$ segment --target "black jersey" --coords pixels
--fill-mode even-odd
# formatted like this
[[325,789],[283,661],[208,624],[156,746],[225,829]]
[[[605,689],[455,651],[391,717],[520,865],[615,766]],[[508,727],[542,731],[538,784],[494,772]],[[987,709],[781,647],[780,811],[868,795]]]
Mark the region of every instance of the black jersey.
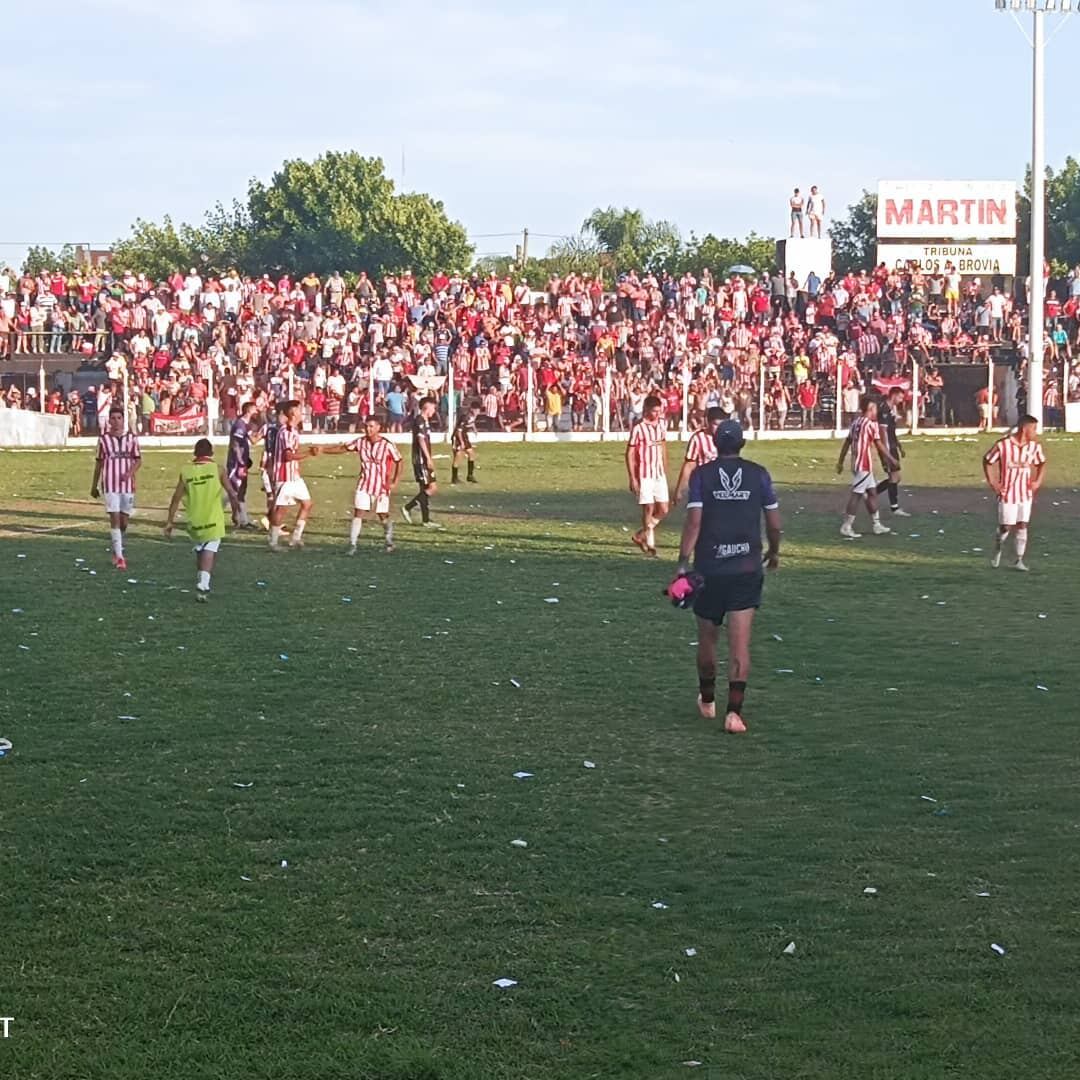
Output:
[[431,422],[418,413],[411,425],[412,442],[411,453],[411,460],[414,467],[424,465],[431,455]]

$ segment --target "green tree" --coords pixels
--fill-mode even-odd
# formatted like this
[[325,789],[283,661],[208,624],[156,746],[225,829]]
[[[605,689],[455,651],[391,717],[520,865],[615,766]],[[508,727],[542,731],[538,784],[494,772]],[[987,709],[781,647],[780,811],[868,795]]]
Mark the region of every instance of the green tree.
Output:
[[33,246],[28,249],[22,268],[22,273],[37,275],[43,271],[51,272],[59,268],[65,275],[72,273],[77,267],[77,262],[74,246],[67,244],[57,251],[52,250],[43,246]]
[[132,227],[130,236],[114,243],[112,264],[121,272],[128,270],[145,274],[153,280],[162,280],[178,269],[184,271],[190,267],[203,268],[209,260],[205,239],[199,231],[188,225],[175,226],[167,214],[159,224],[138,219]]
[[876,265],[877,195],[865,190],[860,199],[849,207],[846,218],[835,220],[829,230],[833,248],[833,270],[840,274],[870,269]]
[[644,270],[659,272],[668,268],[678,257],[682,248],[682,240],[677,228],[668,221],[649,221],[640,210],[610,207],[603,209],[596,208],[586,219],[582,227],[583,236],[594,241],[609,258],[614,271]]
[[[1069,156],[1060,170],[1056,172],[1051,166],[1046,169],[1046,235],[1045,252],[1054,272],[1060,275],[1080,263],[1080,162]],[[1026,170],[1023,186],[1017,197],[1018,235],[1017,274],[1026,276],[1030,263],[1031,194],[1031,167]]]
[[716,276],[724,276],[729,268],[736,265],[748,265],[759,271],[769,271],[776,263],[776,240],[751,232],[745,240],[721,239],[710,233],[699,239],[692,233],[672,269],[677,274],[688,272],[698,275],[707,268]]

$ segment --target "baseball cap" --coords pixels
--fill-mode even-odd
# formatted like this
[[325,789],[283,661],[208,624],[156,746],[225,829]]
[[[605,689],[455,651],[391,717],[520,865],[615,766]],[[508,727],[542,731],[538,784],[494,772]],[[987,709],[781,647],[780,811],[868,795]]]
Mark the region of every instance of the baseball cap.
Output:
[[741,425],[737,420],[730,419],[722,422],[717,430],[714,439],[717,450],[722,453],[728,453],[741,449],[745,443],[745,439]]

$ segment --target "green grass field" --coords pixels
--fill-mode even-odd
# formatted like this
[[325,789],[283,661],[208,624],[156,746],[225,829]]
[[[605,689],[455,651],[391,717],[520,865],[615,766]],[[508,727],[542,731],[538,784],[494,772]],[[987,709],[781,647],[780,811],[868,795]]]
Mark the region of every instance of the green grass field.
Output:
[[88,499],[90,453],[0,454],[0,731],[15,747],[0,763],[1,1015],[16,1018],[0,1048],[0,1075],[24,1080],[303,1077],[318,1080],[448,1080],[706,1076],[721,1080],[913,1080],[1068,1077],[1078,1072],[1080,816],[1076,729],[1080,444],[1049,438],[1050,478],[1036,510],[1027,576],[987,567],[994,513],[980,486],[980,443],[918,440],[909,445],[905,506],[914,513],[897,536],[845,542],[836,535],[844,487],[834,472],[836,443],[770,444],[747,451],[774,471],[785,515],[786,555],[757,620],[745,738],[725,737],[695,715],[694,620],[659,599],[674,562],[679,511],[663,531],[660,562],[632,549],[620,446],[480,447],[480,486],[443,491],[434,505],[443,533],[399,526],[397,553],[385,556],[374,528],[353,560],[342,556],[354,473],[345,457],[311,462],[316,508],[306,550],[272,557],[256,535],[223,546],[210,605],[193,603],[194,565],[185,539],[164,542],[159,529],[181,455],[147,452],[126,575],[110,569],[103,514]]

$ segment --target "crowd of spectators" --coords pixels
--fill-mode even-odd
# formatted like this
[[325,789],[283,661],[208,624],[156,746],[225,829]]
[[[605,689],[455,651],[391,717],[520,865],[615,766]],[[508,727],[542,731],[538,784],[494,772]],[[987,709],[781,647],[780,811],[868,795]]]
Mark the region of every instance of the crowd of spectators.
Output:
[[[623,430],[639,417],[646,394],[660,392],[673,429],[717,404],[753,427],[832,427],[838,386],[843,416],[854,413],[859,395],[876,380],[904,379],[917,361],[921,372],[919,409],[925,421],[943,420],[938,363],[985,363],[992,353],[1023,368],[1026,341],[1024,303],[996,283],[961,277],[950,265],[939,275],[881,267],[869,272],[800,280],[775,270],[770,274],[621,274],[614,282],[576,273],[544,282],[441,274],[420,282],[408,271],[375,282],[366,275],[281,277],[204,276],[193,268],[156,282],[130,272],[0,274],[0,357],[76,352],[105,362],[100,383],[84,393],[46,392],[45,410],[71,413],[73,430],[88,431],[126,389],[134,427],[145,431],[152,417],[199,413],[213,395],[226,425],[248,399],[300,398],[312,430],[353,430],[372,409],[386,415],[390,431],[403,431],[423,394],[434,391],[447,415],[450,369],[457,399],[479,403],[482,429],[522,431],[531,415],[536,430]],[[1052,282],[1047,303],[1049,392],[1080,397],[1079,267],[1061,282]],[[12,385],[2,397],[7,406],[41,408],[36,395]]]

